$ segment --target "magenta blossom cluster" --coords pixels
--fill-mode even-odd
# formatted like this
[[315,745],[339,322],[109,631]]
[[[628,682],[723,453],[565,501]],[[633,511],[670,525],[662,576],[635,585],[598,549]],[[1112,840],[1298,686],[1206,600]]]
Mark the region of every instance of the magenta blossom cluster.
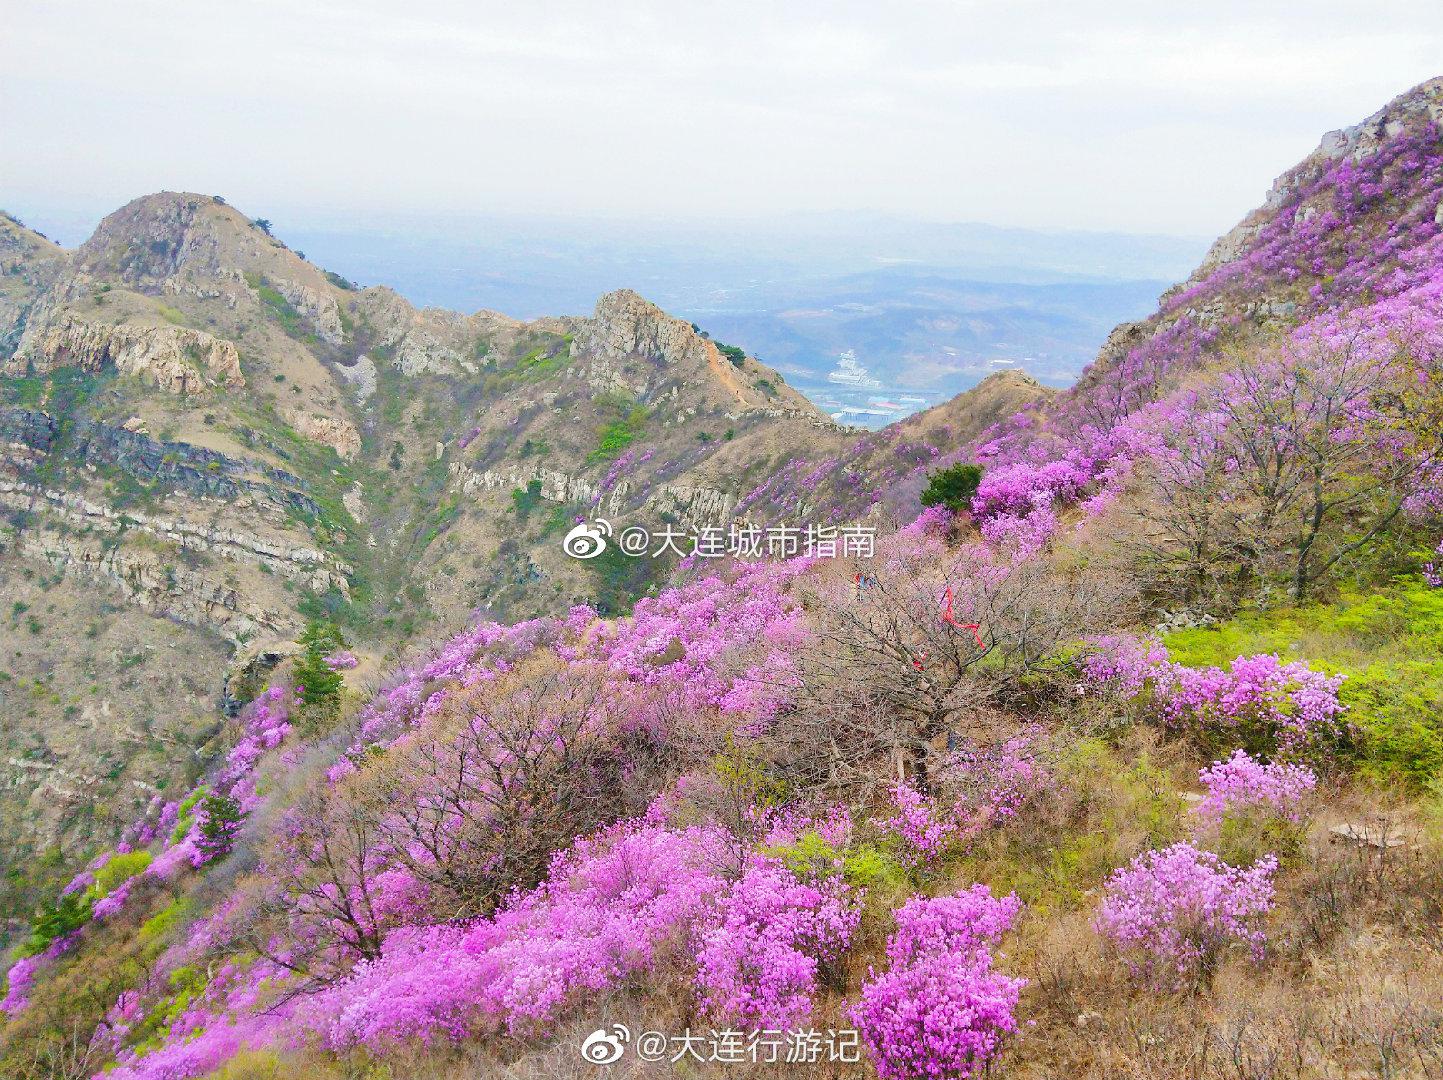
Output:
[[1316,788],[1317,778],[1313,771],[1300,765],[1277,762],[1261,763],[1239,748],[1228,760],[1216,762],[1200,771],[1200,779],[1208,794],[1193,809],[1193,813],[1206,823],[1217,824],[1230,815],[1262,814],[1276,817],[1296,825],[1305,821],[1307,799]]
[[969,843],[983,828],[1005,824],[1050,785],[1052,773],[1037,753],[1039,733],[1029,729],[994,746],[954,750],[943,762],[937,773],[937,794],[925,795],[909,782],[898,782],[891,791],[892,814],[875,822],[881,831],[892,839],[903,864],[914,869],[934,861],[952,845]]
[[721,873],[728,838],[712,826],[675,830],[656,825],[627,823],[559,855],[545,884],[519,896],[494,916],[471,924],[402,927],[388,934],[380,958],[361,963],[348,978],[309,999],[299,1018],[303,1031],[318,1032],[325,1045],[337,1050],[361,1045],[375,1051],[404,1041],[456,1040],[499,1028],[517,1032],[545,1024],[575,995],[606,990],[652,968],[687,943],[691,929],[727,884]]
[[1025,981],[994,971],[992,949],[1011,926],[1021,906],[1015,895],[996,899],[985,886],[979,885],[953,897],[912,899],[896,913],[897,929],[888,942],[889,969],[884,973],[871,972],[850,1014],[882,1080],[930,1080],[971,1077],[985,1072],[1000,1053],[1005,1037],[1019,1028],[1014,1012]]
[[[1430,587],[1436,588],[1443,587],[1443,571],[1433,560],[1425,564],[1423,572],[1425,580]],[[1443,542],[1440,542],[1434,553],[1443,557]]]
[[694,980],[703,1009],[717,1018],[760,1027],[785,1027],[809,1016],[820,964],[841,954],[859,920],[856,895],[838,878],[807,884],[775,860],[757,859],[732,883],[724,872],[730,838],[715,826],[675,829],[649,817],[623,823],[557,857],[547,881],[535,891],[518,895],[493,917],[465,926],[401,927],[386,937],[381,958],[359,964],[348,978],[311,999],[299,1014],[300,1030],[317,1032],[330,1049],[364,1046],[374,1051],[402,1041],[456,1040],[500,1028],[514,1033],[543,1026],[580,995],[608,990],[661,965],[695,966]]
[[994,746],[959,749],[949,754],[941,771],[945,785],[955,793],[959,804],[971,812],[974,818],[998,824],[1015,817],[1032,801],[1053,788],[1054,772],[1040,753],[1041,731],[1030,728]]
[[934,799],[920,792],[908,782],[901,782],[893,787],[892,799],[896,813],[878,823],[882,830],[896,839],[903,862],[914,867],[927,863],[942,853],[958,832],[959,821]]
[[1161,644],[1122,637],[1098,637],[1080,663],[1086,682],[1151,704],[1166,727],[1210,741],[1242,741],[1257,753],[1295,755],[1318,752],[1349,734],[1339,690],[1346,676],[1319,673],[1300,661],[1284,663],[1275,653],[1236,658],[1226,670],[1216,667],[1197,669],[1171,661]]
[[[548,1023],[578,995],[613,987],[664,962],[680,965],[724,1009],[727,959],[713,949],[709,971],[700,979],[695,966],[704,930],[737,916],[731,909],[737,871],[735,838],[712,826],[678,829],[653,814],[578,844],[560,857],[542,887],[513,896],[490,919],[465,925],[432,922],[418,881],[381,851],[367,858],[354,885],[368,903],[361,922],[381,942],[379,958],[364,960],[351,948],[326,945],[325,962],[349,973],[306,1000],[284,1027],[289,1037],[318,1039],[328,1047],[378,1049],[398,1041],[448,1039],[498,1030],[529,1031]],[[453,695],[491,682],[540,649],[606,683],[619,711],[621,729],[645,738],[666,738],[669,718],[678,708],[733,714],[739,729],[765,726],[787,700],[795,650],[806,634],[800,611],[787,594],[790,581],[810,563],[742,565],[665,591],[640,603],[631,617],[605,622],[590,607],[510,626],[480,622],[389,681],[359,717],[357,741],[327,773],[331,783],[343,783],[371,755],[425,733]],[[791,955],[791,972],[777,981],[763,1011],[796,1014],[807,991],[805,972],[843,947],[855,914],[835,886],[799,881],[782,889],[777,929],[758,927],[753,950],[732,958],[740,969]],[[262,700],[213,788],[249,812],[259,801],[253,776],[257,761],[289,731],[280,701]],[[216,1027],[219,1047],[243,1024],[221,996],[188,1019],[192,1027],[173,1033],[153,1055],[126,1058],[135,1076],[146,1076],[146,1061],[183,1053],[173,1040],[199,1041],[202,1028]],[[188,832],[152,864],[166,872],[202,859],[199,813],[190,813]],[[766,911],[764,873],[736,892],[738,910]],[[285,992],[287,979],[268,972],[269,990],[241,968],[235,982],[267,997]],[[284,814],[278,828],[299,857],[308,835]],[[145,995],[152,1009],[165,984],[160,970],[157,992]],[[218,929],[209,926],[186,937],[213,938]],[[300,930],[290,949],[311,949]],[[176,963],[194,965],[199,944]]]
[[1214,854],[1182,842],[1165,849],[1145,852],[1111,875],[1096,921],[1097,930],[1118,949],[1131,972],[1155,986],[1180,988],[1212,972],[1224,948],[1240,944],[1259,960],[1267,942],[1263,922],[1273,903],[1273,878],[1278,862],[1271,854],[1248,868],[1231,867]]
[[359,662],[356,656],[350,651],[342,651],[323,657],[323,663],[333,671],[337,671],[354,669]]
[[[203,843],[204,812],[197,809],[183,834],[175,835],[181,803],[152,798],[143,815],[124,830],[115,852],[103,852],[65,886],[60,895],[93,894],[96,873],[117,854],[126,854],[156,845],[160,852],[131,877],[115,884],[106,895],[93,897],[89,912],[91,920],[106,920],[124,909],[137,877],[144,876],[168,881],[187,869],[197,869],[223,852]],[[252,775],[262,755],[279,745],[290,732],[289,711],[298,704],[293,689],[275,686],[260,695],[241,712],[242,733],[216,780],[214,791],[234,800],[244,814],[259,806]],[[11,968],[10,990],[0,1011],[19,1012],[28,1004],[26,996],[15,988],[18,979],[28,986],[37,971],[78,939],[79,932],[58,940],[39,955],[21,959]],[[199,788],[191,793],[190,800],[196,803],[205,792]]]
[[218,966],[202,994],[190,1001],[168,1025],[164,1044],[142,1055],[134,1049],[118,1046],[141,1016],[139,995],[126,991],[107,1016],[104,1037],[117,1045],[118,1067],[100,1074],[108,1080],[186,1080],[212,1073],[240,1051],[273,1044],[296,1007],[290,1002],[263,1001],[262,986],[285,975],[283,967],[262,959],[244,968],[232,962]]
[[859,898],[838,875],[806,884],[780,863],[765,860],[747,870],[728,892],[712,925],[700,932],[696,982],[702,1009],[709,1015],[747,1029],[791,1029],[810,1017],[820,964],[835,959],[848,944],[860,918]]
[[18,959],[10,968],[6,975],[5,994],[0,1000],[0,1015],[16,1016],[28,1006],[28,993],[33,983],[37,970],[50,963],[73,946],[78,938],[74,933],[55,939],[43,952]]

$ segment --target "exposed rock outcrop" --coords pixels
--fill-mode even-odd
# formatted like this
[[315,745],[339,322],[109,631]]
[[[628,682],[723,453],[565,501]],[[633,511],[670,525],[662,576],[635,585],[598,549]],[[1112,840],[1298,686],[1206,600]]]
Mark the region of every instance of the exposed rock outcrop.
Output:
[[96,373],[111,365],[121,374],[135,376],[167,392],[184,395],[196,394],[220,384],[230,387],[245,386],[239,354],[233,343],[193,329],[171,326],[106,325],[82,320],[67,313],[51,323],[27,329],[14,356],[3,367],[5,374],[22,375],[29,369],[41,374],[69,365]]
[[[188,496],[233,501],[244,495],[269,501],[282,508],[315,517],[321,510],[305,492],[306,485],[299,477],[275,467],[236,459],[216,451],[179,442],[163,442],[129,426],[113,427],[80,417],[71,423],[68,431],[69,449],[93,471],[97,466],[116,466],[128,475],[151,485],[157,483]],[[0,406],[0,466],[18,474],[25,466],[37,463],[54,450],[61,423],[44,411]]]
[[593,316],[579,327],[571,348],[575,370],[598,390],[627,392],[644,401],[683,386],[693,404],[782,418],[804,419],[818,426],[836,427],[833,421],[787,384],[776,372],[748,356],[735,363],[687,321],[671,316],[630,289],[620,289],[599,298]]
[[1387,140],[1409,125],[1421,122],[1443,123],[1443,76],[1428,81],[1401,95],[1359,124],[1326,133],[1314,153],[1276,179],[1268,192],[1263,205],[1215,242],[1192,277],[1194,281],[1202,279],[1218,267],[1234,260],[1246,249],[1267,220],[1267,215],[1281,207],[1291,193],[1317,175],[1321,168],[1340,158],[1349,157],[1356,161],[1372,154]]
[[333,448],[345,460],[352,460],[360,450],[361,438],[354,425],[344,417],[319,413],[304,409],[286,410],[286,419],[296,431],[306,438]]

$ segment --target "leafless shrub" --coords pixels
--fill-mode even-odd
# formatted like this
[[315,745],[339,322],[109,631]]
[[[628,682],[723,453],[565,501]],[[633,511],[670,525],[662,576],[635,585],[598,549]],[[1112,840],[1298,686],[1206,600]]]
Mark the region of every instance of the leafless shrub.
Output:
[[390,857],[432,888],[437,912],[452,919],[487,912],[513,887],[533,885],[543,874],[552,854],[575,838],[642,808],[659,785],[672,706],[665,693],[629,686],[623,694],[604,672],[539,657],[498,681],[451,693],[441,711],[414,735],[406,737],[375,766],[374,824]]
[[1414,391],[1420,371],[1407,347],[1385,348],[1356,334],[1330,341],[1283,342],[1234,354],[1226,373],[1198,389],[1196,403],[1167,415],[1166,451],[1155,455],[1138,474],[1144,496],[1136,501],[1143,530],[1135,545],[1142,560],[1176,581],[1186,595],[1204,602],[1235,590],[1240,580],[1283,581],[1297,599],[1396,524],[1416,476],[1435,465],[1443,451],[1437,432],[1424,423]]
[[1125,589],[1117,580],[1081,567],[1063,568],[1042,557],[1002,565],[969,546],[952,553],[904,548],[890,553],[858,583],[819,578],[804,598],[813,615],[814,637],[799,659],[798,711],[789,721],[793,738],[825,767],[827,782],[838,782],[849,770],[870,769],[878,756],[891,755],[921,791],[930,788],[937,753],[947,751],[949,741],[982,738],[987,717],[1019,693],[1026,677],[1045,667],[1061,643],[1107,628],[1122,612]]

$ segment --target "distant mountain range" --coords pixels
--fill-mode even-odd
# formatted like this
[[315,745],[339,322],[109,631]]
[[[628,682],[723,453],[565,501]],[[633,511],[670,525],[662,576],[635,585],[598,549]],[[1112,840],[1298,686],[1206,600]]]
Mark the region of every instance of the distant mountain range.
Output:
[[[622,281],[722,339],[766,360],[826,411],[849,423],[873,427],[957,394],[998,369],[1021,368],[1048,385],[1065,386],[1075,379],[1116,323],[1145,315],[1168,284],[1190,273],[1208,246],[1199,238],[1007,229],[984,225],[923,223],[879,215],[817,214],[734,225],[550,221],[497,218],[443,222],[416,220],[287,229],[300,249],[365,281],[386,280],[414,302],[468,311],[483,306],[520,317],[589,310],[596,296]],[[847,349],[884,384],[879,394],[862,394],[828,383],[826,376]]]
[[[297,250],[361,283],[387,283],[414,304],[458,311],[495,310],[520,319],[590,312],[597,297],[623,284],[777,368],[821,408],[849,424],[873,427],[954,396],[997,370],[1023,370],[1048,386],[1067,386],[1093,358],[1112,326],[1148,313],[1165,287],[1190,273],[1208,247],[1202,238],[1015,229],[971,223],[926,223],[877,214],[823,213],[738,222],[649,222],[475,216],[463,219],[290,215],[277,211],[277,228]],[[826,380],[847,349],[883,384],[878,393],[859,393]],[[36,221],[63,242],[82,241],[94,225],[88,214],[40,214]]]

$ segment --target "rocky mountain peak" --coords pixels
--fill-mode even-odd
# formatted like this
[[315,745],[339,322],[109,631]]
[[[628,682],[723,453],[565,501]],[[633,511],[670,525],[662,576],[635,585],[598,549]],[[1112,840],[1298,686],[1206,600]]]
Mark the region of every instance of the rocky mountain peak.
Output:
[[113,280],[147,293],[189,294],[206,300],[238,297],[239,290],[269,283],[286,293],[304,294],[311,307],[327,305],[325,298],[337,291],[320,268],[313,266],[266,230],[264,222],[253,221],[218,197],[187,192],[161,192],[137,198],[102,220],[92,236],[74,253],[75,273],[83,280]]
[[708,343],[689,323],[669,315],[631,289],[620,289],[604,295],[597,302],[592,320],[578,340],[579,346],[611,360],[638,354],[668,365],[706,363]]
[[[1198,281],[1247,253],[1254,240],[1276,215],[1327,172],[1345,160],[1357,163],[1374,156],[1387,143],[1408,132],[1419,132],[1431,125],[1443,125],[1443,77],[1436,77],[1415,86],[1357,124],[1327,132],[1313,152],[1274,181],[1261,205],[1215,242],[1190,280]],[[1427,208],[1430,215],[1443,216],[1443,209],[1435,204]]]
[[691,323],[668,314],[630,289],[618,289],[599,298],[593,315],[576,334],[574,352],[617,374],[618,382],[626,383],[626,374],[636,372],[636,360],[643,361],[641,389],[644,395],[678,380],[712,404],[732,410],[766,410],[789,413],[830,427],[832,422],[802,395],[791,388],[777,372],[736,348],[724,351]]

